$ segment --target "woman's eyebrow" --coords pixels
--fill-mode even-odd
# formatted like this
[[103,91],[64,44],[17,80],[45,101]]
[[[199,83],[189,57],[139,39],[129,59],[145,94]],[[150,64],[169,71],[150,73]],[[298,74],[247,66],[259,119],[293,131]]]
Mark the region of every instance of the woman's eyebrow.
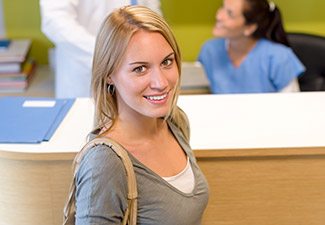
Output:
[[[150,63],[143,61],[137,61],[129,63],[129,65],[141,64],[145,64],[146,65]],[[170,57],[171,56],[172,56],[176,53],[173,52],[169,53],[165,58],[164,56],[164,60]]]
[[171,53],[167,55],[164,59],[165,59],[173,55],[175,55],[174,51],[173,53],[172,51]]

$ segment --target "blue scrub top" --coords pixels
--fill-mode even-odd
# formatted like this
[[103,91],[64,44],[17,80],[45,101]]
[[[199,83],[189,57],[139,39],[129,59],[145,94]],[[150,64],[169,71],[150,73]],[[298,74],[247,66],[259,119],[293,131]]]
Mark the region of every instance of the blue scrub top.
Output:
[[210,83],[211,93],[253,93],[278,92],[289,84],[293,79],[297,77],[305,71],[305,67],[299,60],[290,48],[279,43],[275,43],[265,39],[260,39],[252,50],[248,54],[239,67],[235,67],[232,63],[228,55],[226,47],[225,39],[211,39],[205,43],[201,49],[198,60],[200,61],[203,66]]

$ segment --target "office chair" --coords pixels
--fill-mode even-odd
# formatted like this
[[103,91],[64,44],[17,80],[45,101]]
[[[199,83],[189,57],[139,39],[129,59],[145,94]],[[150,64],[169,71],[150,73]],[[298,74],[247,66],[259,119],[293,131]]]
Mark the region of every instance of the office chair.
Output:
[[320,36],[311,34],[301,33],[290,33],[290,31],[287,35],[291,47],[297,56],[301,61],[305,65],[306,69],[305,73],[301,75],[298,79],[301,91],[325,91],[325,37]]

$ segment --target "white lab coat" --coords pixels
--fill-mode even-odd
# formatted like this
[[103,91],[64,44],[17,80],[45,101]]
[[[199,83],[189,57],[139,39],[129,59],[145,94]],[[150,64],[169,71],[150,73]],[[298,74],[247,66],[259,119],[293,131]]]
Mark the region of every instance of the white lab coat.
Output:
[[[131,4],[131,0],[40,0],[40,4],[42,24],[41,24],[43,33],[55,44],[54,64],[55,66],[55,97],[62,98],[89,97],[90,93],[91,72],[92,60],[94,50],[96,35],[101,23],[107,14],[114,9],[122,6]],[[160,13],[160,0],[137,0],[138,4],[144,5]]]

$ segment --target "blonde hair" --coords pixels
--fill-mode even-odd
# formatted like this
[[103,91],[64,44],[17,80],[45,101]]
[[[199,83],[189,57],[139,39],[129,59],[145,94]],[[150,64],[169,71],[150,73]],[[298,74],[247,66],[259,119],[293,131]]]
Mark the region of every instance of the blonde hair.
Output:
[[[108,87],[107,79],[120,65],[129,42],[134,33],[140,30],[160,33],[166,40],[174,51],[176,64],[177,64],[179,75],[181,75],[181,56],[177,42],[169,26],[161,16],[144,6],[126,6],[113,11],[103,22],[97,36],[94,56],[93,61],[93,66],[91,87],[95,105],[95,127],[100,128],[108,124],[112,127],[118,115],[116,95],[107,91]],[[176,106],[179,93],[180,85],[180,78],[178,82],[169,113],[165,118],[171,120],[182,132],[187,140],[189,140],[189,125],[185,113]]]

